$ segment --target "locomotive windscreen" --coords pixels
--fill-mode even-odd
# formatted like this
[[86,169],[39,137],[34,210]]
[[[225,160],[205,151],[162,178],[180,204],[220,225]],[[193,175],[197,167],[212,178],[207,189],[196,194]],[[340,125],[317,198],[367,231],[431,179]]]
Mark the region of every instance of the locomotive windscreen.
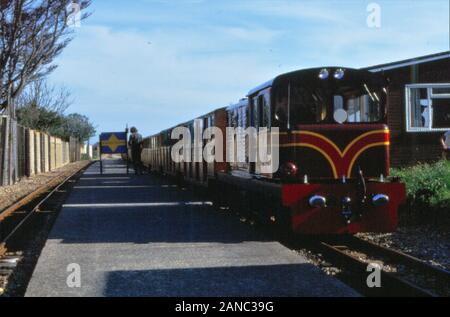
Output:
[[[320,78],[317,73],[300,75],[280,83],[275,88],[274,123],[284,129],[289,121],[292,128],[300,124],[325,124],[342,123],[346,124],[363,123],[377,123],[384,122],[386,97],[387,93],[385,81],[378,76],[366,72],[348,71],[341,80],[331,74],[324,79]],[[342,122],[336,122],[336,114],[338,110],[343,118]]]

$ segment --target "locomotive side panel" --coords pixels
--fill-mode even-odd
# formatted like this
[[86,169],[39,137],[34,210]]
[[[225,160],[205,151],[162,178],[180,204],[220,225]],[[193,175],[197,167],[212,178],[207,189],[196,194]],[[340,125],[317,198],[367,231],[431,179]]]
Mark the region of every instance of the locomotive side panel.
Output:
[[[214,112],[213,125],[221,131],[223,137],[222,142],[223,154],[221,158],[213,163],[208,164],[208,177],[215,178],[217,172],[228,172],[228,165],[226,162],[226,128],[228,124],[227,113],[225,109],[219,109]],[[218,153],[215,154],[218,156]]]

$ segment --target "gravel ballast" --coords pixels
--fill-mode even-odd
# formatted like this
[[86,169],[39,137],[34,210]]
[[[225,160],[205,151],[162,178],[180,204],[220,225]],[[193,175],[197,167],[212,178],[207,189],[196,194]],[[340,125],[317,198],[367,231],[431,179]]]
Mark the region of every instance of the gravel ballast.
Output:
[[383,246],[401,251],[423,260],[432,265],[440,267],[445,269],[450,270],[450,231],[448,226],[428,225],[424,224],[419,226],[411,226],[399,227],[397,231],[393,233],[382,234],[374,233],[363,233],[356,235],[360,238],[374,242]]
[[57,177],[61,177],[61,178],[69,176],[72,173],[78,170],[89,163],[88,161],[81,161],[68,164],[60,168],[53,171],[28,178],[23,179],[15,185],[9,186],[0,187],[0,211],[10,206],[22,198],[31,193],[51,180]]

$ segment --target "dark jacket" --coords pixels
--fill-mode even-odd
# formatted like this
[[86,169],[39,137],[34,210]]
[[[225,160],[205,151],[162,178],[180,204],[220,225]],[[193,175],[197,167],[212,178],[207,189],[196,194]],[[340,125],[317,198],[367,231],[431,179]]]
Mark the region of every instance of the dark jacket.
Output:
[[129,145],[131,149],[132,152],[137,153],[135,152],[140,152],[142,149],[143,141],[142,136],[138,133],[134,133],[136,134],[131,134],[129,140]]

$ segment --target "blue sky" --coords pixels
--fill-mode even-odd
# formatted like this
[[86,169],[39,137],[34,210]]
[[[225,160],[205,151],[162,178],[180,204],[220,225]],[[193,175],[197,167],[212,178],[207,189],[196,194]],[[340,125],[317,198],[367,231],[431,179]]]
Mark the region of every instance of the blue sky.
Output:
[[[126,124],[137,126],[144,135],[151,134],[239,100],[252,88],[279,74],[297,69],[327,65],[340,65],[348,67],[360,67],[383,63],[449,50],[449,0],[399,0],[377,1],[351,0],[291,0],[93,0],[92,16],[76,29],[75,39],[57,60],[59,66],[49,79],[54,85],[66,85],[72,92],[75,102],[68,111],[88,115],[101,132],[123,130]],[[367,27],[367,5],[374,2],[381,6],[381,28]]]

